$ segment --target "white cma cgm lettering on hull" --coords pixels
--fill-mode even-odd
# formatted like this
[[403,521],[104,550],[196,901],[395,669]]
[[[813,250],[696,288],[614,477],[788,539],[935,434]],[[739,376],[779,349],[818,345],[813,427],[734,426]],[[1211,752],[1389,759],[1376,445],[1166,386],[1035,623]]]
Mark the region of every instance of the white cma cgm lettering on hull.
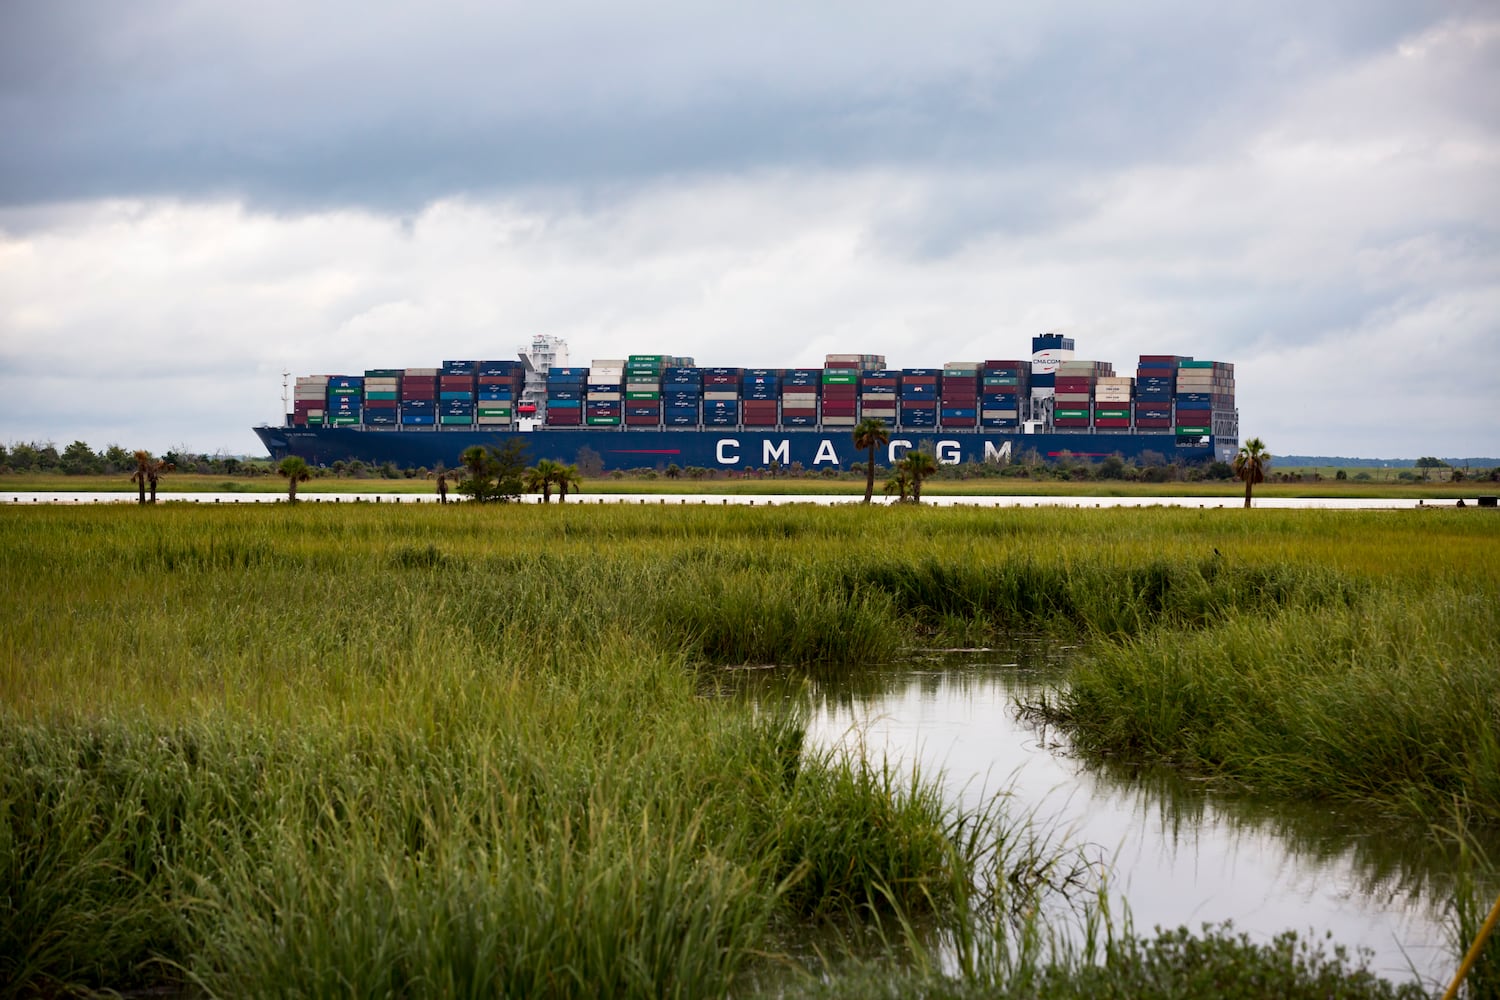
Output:
[[[779,441],[766,440],[762,442],[762,463],[769,466],[774,460],[788,466],[791,463],[789,439],[783,439]],[[740,450],[741,444],[738,439],[724,438],[716,442],[715,455],[717,463],[721,465],[735,465],[741,462]],[[811,465],[831,464],[837,466],[842,464],[833,442],[824,437],[819,443],[816,453],[812,460]]]
[[[791,465],[790,442],[787,438],[779,441],[767,440],[762,441],[762,464],[769,466],[773,462]],[[958,465],[963,461],[962,444],[959,440],[945,439],[933,443],[935,461],[943,465]],[[739,464],[741,443],[736,438],[721,438],[716,443],[715,456],[718,464],[728,466]],[[833,443],[829,438],[821,438],[811,465],[815,467],[822,464],[843,465]],[[997,446],[991,441],[983,441],[983,462],[1009,461],[1012,451],[1011,441],[1005,441]],[[891,439],[887,447],[888,464],[893,465],[899,462],[905,453],[914,447],[913,442],[906,439]]]

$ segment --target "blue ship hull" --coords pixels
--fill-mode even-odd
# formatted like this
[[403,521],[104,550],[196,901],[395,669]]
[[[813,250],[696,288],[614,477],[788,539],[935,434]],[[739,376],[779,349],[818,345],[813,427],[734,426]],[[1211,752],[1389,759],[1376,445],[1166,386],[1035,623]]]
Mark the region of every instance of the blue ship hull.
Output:
[[[295,454],[314,466],[357,460],[377,466],[390,462],[401,468],[459,468],[461,452],[474,445],[501,446],[514,437],[525,443],[528,464],[546,458],[591,470],[665,469],[669,465],[731,471],[800,465],[805,470],[845,469],[865,459],[866,453],[854,447],[851,431],[841,428],[780,430],[766,429],[577,429],[545,428],[527,432],[468,429],[372,430],[359,427],[254,427],[273,460]],[[920,448],[934,455],[941,465],[1014,461],[1034,451],[1044,461],[1068,455],[1097,461],[1111,455],[1134,460],[1151,451],[1165,460],[1193,463],[1227,458],[1215,453],[1235,446],[1209,437],[1179,438],[1171,433],[1060,433],[1030,434],[932,428],[910,429],[892,428],[890,444],[877,449],[876,465],[892,465],[907,449]]]

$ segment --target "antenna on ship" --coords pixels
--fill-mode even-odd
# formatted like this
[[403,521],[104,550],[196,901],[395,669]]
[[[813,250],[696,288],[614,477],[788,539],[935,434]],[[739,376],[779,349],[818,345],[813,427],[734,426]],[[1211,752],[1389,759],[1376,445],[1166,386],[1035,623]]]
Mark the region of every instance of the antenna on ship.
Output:
[[282,374],[282,410],[283,422],[290,411],[288,406],[289,402],[288,380],[290,375],[290,371],[284,368]]

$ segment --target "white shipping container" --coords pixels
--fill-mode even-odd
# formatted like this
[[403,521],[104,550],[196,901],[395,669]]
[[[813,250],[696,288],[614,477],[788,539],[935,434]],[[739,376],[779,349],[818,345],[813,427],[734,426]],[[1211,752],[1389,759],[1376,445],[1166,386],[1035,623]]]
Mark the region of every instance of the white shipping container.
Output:
[[819,397],[817,393],[787,392],[782,395],[782,400],[784,404],[789,406],[793,405],[808,406],[815,405]]
[[440,375],[440,369],[436,368],[409,368],[404,370],[405,377],[436,377]]
[[590,391],[586,393],[586,401],[620,401],[622,398],[622,393],[615,391]]
[[733,400],[739,400],[739,394],[737,390],[719,390],[705,391],[703,394],[703,399],[716,401]]

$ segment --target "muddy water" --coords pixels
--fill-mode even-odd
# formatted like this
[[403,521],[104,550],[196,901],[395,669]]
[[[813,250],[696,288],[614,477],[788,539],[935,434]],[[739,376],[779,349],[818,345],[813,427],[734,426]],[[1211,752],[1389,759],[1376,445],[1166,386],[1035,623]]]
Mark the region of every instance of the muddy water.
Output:
[[1067,651],[1032,647],[934,658],[836,683],[763,678],[756,683],[756,698],[810,701],[810,741],[820,745],[864,745],[868,753],[918,765],[928,775],[941,771],[948,795],[968,806],[1005,792],[1009,810],[1033,813],[1038,824],[1108,860],[1113,895],[1127,904],[1137,930],[1228,922],[1260,941],[1290,929],[1373,953],[1370,967],[1397,982],[1419,975],[1430,985],[1453,975],[1453,959],[1442,922],[1454,860],[1421,829],[1401,828],[1355,809],[1256,801],[1210,793],[1201,785],[1164,771],[1145,772],[1089,766],[1072,756],[1060,734],[1038,729],[1018,718],[1015,704],[1061,682]]

